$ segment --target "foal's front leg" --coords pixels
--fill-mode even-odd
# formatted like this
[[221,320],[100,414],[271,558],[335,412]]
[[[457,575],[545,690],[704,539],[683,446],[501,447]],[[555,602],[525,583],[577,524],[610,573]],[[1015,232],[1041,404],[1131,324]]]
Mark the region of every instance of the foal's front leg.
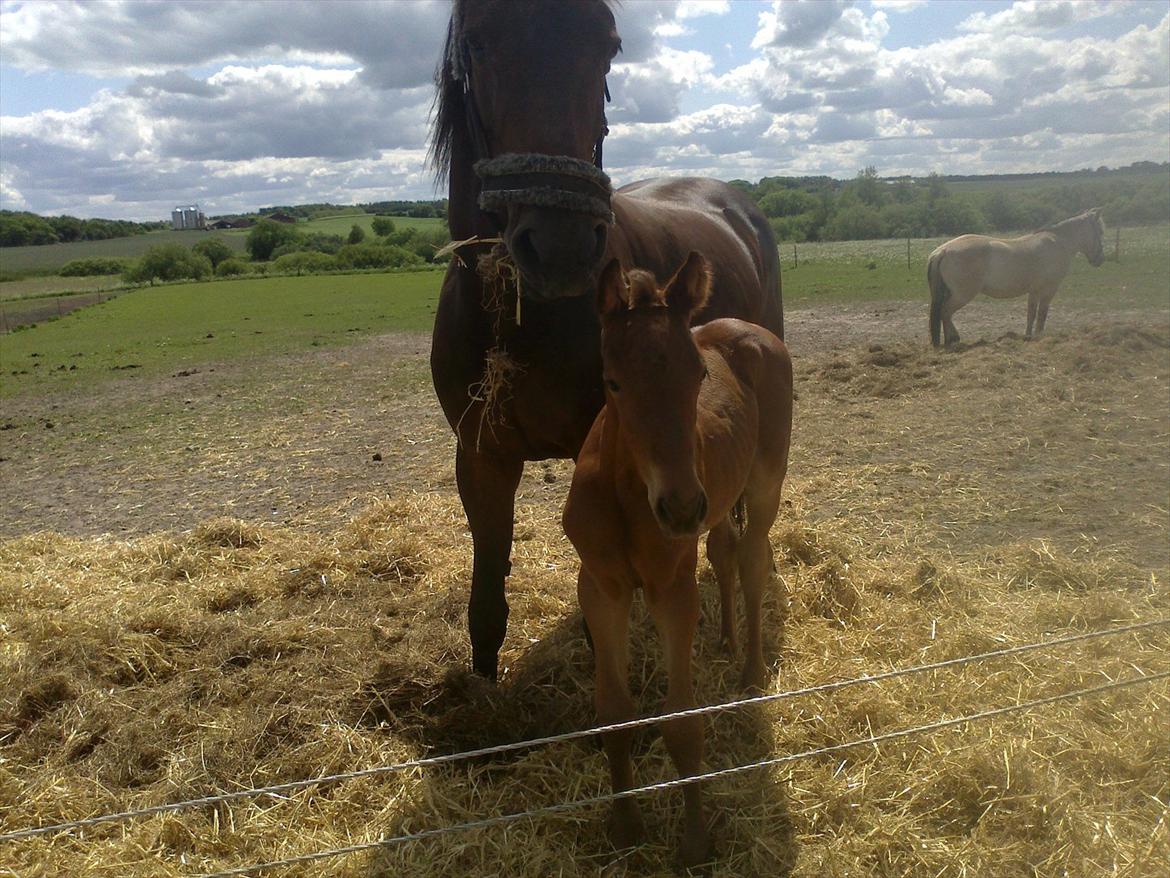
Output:
[[[632,594],[627,588],[603,589],[582,564],[578,579],[578,598],[592,639],[595,665],[595,705],[600,724],[605,725],[622,722],[635,717],[635,705],[628,690],[628,627]],[[605,733],[602,737],[608,760],[613,792],[619,792],[633,787],[633,769],[630,755],[634,729]],[[640,844],[644,833],[644,826],[637,802],[632,797],[615,801],[609,822],[609,837],[614,847],[620,850]]]
[[[647,604],[662,640],[668,667],[668,689],[664,708],[667,714],[695,707],[692,676],[692,648],[700,611],[698,590],[694,572],[697,543],[690,559],[682,564],[683,571],[674,582],[646,588]],[[662,735],[680,776],[689,777],[700,773],[703,759],[703,719],[700,715],[666,721],[661,724]],[[700,783],[684,786],[683,832],[679,849],[680,859],[685,866],[694,866],[711,860],[713,851],[704,811]]]

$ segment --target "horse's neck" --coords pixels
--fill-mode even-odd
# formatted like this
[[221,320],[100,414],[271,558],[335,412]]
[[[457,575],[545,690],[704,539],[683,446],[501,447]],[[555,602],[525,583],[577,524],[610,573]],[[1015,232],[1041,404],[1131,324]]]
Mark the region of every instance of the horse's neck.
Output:
[[1079,220],[1067,220],[1053,226],[1049,231],[1057,242],[1068,252],[1070,257],[1079,251],[1086,250],[1082,228]]

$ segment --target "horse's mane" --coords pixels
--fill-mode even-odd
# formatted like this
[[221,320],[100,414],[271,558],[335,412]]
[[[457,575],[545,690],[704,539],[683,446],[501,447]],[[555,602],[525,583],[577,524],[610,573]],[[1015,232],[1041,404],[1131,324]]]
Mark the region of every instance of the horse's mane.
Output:
[[[437,91],[432,107],[432,120],[428,157],[439,179],[444,179],[449,173],[456,139],[468,137],[463,79],[464,73],[459,48],[462,31],[463,10],[468,0],[455,0],[449,23],[443,52],[434,75]],[[611,11],[619,4],[619,0],[600,0]]]
[[1099,217],[1091,209],[1082,212],[1072,217],[1051,223],[1037,229],[1035,233],[1050,232],[1059,233],[1072,224],[1084,221],[1087,218],[1091,219],[1099,232],[1104,231]]
[[461,65],[458,49],[460,26],[462,15],[462,2],[457,2],[450,17],[443,53],[436,68],[434,77],[437,89],[432,109],[432,127],[428,152],[428,158],[440,179],[445,178],[450,170],[454,139],[467,136]]

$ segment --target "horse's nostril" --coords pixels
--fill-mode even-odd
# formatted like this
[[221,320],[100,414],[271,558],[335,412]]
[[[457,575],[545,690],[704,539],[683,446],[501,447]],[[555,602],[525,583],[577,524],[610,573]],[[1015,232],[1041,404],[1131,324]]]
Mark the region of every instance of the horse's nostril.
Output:
[[534,267],[540,263],[539,253],[532,239],[532,229],[525,229],[514,236],[509,248],[515,260],[522,265]]
[[603,258],[607,242],[607,227],[603,224],[595,226],[594,233],[595,238],[593,251],[591,255],[592,262],[596,264]]

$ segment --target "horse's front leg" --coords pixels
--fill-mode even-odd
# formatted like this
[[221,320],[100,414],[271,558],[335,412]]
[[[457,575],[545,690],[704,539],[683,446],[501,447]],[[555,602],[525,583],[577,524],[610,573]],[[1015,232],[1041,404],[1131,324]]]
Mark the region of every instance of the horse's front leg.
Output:
[[[635,706],[628,688],[628,628],[632,593],[626,588],[603,589],[582,563],[578,578],[578,599],[593,642],[596,680],[595,703],[599,722],[604,725],[627,721],[635,716]],[[604,733],[602,737],[608,760],[613,792],[619,792],[632,788],[634,779],[631,755],[633,729]],[[617,850],[631,847],[641,842],[645,830],[638,804],[633,798],[615,800],[609,823],[609,839]]]
[[1027,320],[1025,336],[1026,341],[1033,339],[1033,330],[1037,315],[1037,311],[1039,300],[1039,295],[1034,291],[1028,292],[1027,313]]
[[509,610],[505,595],[505,579],[510,571],[510,553],[512,544],[515,494],[523,471],[522,459],[484,454],[459,446],[456,457],[456,474],[458,488],[473,538],[473,571],[468,613],[473,667],[476,672],[493,680],[497,678],[499,650],[504,640]]
[[[645,589],[647,604],[664,645],[668,670],[668,689],[664,707],[667,714],[695,707],[692,673],[692,648],[700,612],[698,589],[694,574],[695,558],[693,554],[688,562],[684,561],[675,582]],[[662,734],[673,762],[682,777],[691,777],[701,772],[704,744],[703,716],[691,716],[662,722]],[[702,800],[702,792],[699,782],[684,786],[683,831],[679,848],[680,859],[685,867],[692,867],[711,860],[713,851]]]

